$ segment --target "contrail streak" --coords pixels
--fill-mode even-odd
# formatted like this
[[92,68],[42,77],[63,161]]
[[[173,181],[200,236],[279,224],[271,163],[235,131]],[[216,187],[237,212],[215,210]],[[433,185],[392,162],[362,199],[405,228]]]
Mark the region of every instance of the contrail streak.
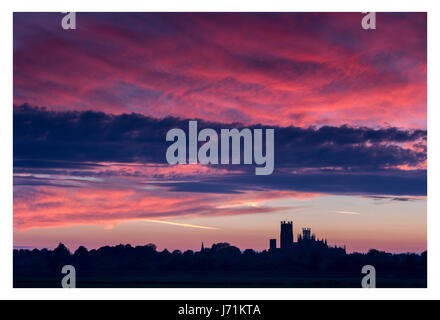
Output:
[[194,228],[210,230],[220,230],[219,228],[213,227],[203,226],[190,224],[180,223],[168,221],[151,219],[142,219],[142,221],[157,223],[166,224],[184,227]]
[[360,213],[359,212],[347,211],[333,211],[331,212],[343,214],[354,215],[360,215]]

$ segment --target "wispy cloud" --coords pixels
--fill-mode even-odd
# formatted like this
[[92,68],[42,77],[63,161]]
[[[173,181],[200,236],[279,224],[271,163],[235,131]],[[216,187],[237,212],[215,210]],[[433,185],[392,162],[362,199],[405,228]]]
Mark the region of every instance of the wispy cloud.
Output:
[[115,114],[137,112],[160,118],[170,115],[178,117],[201,118],[211,121],[278,124],[283,126],[338,125],[346,123],[367,126],[387,123],[399,127],[426,127],[426,13],[380,13],[381,28],[375,31],[374,39],[359,26],[361,13],[324,13],[320,14],[268,13],[264,15],[252,13],[105,13],[79,13],[82,25],[80,32],[66,34],[62,29],[53,27],[60,22],[58,13],[14,13],[14,104],[27,102],[55,109],[86,110],[97,110]]

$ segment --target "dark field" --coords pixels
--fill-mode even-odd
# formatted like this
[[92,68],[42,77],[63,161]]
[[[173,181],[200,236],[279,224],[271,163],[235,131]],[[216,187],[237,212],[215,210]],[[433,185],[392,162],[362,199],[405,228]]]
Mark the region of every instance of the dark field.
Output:
[[[145,276],[114,276],[100,277],[82,276],[78,271],[77,276],[76,287],[81,288],[198,288],[307,288],[361,288],[361,284],[362,274],[303,274],[280,276],[249,275],[243,274],[199,275],[192,274],[172,275],[161,274]],[[378,288],[427,288],[427,280],[426,275],[397,275],[395,276],[377,277],[376,284]],[[14,277],[14,288],[54,288],[61,287],[61,281],[63,274],[58,276],[44,277],[18,276]]]

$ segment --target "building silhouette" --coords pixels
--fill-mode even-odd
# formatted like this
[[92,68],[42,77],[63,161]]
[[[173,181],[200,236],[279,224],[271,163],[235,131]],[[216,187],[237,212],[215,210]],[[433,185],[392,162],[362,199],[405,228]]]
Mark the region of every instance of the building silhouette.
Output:
[[302,235],[300,234],[298,234],[298,242],[303,241],[301,240],[308,241],[315,241],[315,235],[311,233],[311,228],[302,228]]
[[276,239],[270,239],[270,251],[273,251],[277,249],[276,243]]
[[283,250],[287,250],[291,248],[293,244],[293,222],[291,221],[283,221],[281,222],[280,243],[280,248]]
[[[297,238],[297,242],[294,242],[293,233],[293,221],[281,221],[280,242],[280,251],[287,251],[297,249],[304,249],[319,248],[324,249],[329,248],[327,244],[327,239],[317,239],[315,235],[312,232],[310,227],[306,227],[302,228],[302,234],[298,234]],[[273,252],[278,250],[276,243],[276,239],[270,239],[270,244],[269,251]],[[343,249],[345,253],[345,246]]]

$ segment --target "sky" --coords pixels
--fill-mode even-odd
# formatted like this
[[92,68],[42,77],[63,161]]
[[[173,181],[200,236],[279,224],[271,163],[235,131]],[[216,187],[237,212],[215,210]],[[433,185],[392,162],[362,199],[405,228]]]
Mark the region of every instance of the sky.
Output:
[[[394,252],[423,252],[426,248],[427,113],[426,13],[377,13],[375,31],[361,28],[362,13],[76,13],[76,30],[62,30],[60,13],[15,13],[13,41],[14,109],[14,248],[53,248],[61,241],[74,251],[80,244],[90,248],[123,243],[138,245],[155,243],[159,249],[199,250],[202,240],[207,247],[216,242],[228,242],[241,248],[268,249],[270,237],[279,239],[280,220],[293,220],[295,240],[302,227],[311,227],[318,238],[327,238],[329,245],[347,246],[347,251],[365,252],[372,248]],[[164,137],[171,128],[188,129],[188,120],[195,120],[201,128],[275,128],[275,171],[269,176],[255,176],[253,165],[168,165],[165,156],[169,144]]]

